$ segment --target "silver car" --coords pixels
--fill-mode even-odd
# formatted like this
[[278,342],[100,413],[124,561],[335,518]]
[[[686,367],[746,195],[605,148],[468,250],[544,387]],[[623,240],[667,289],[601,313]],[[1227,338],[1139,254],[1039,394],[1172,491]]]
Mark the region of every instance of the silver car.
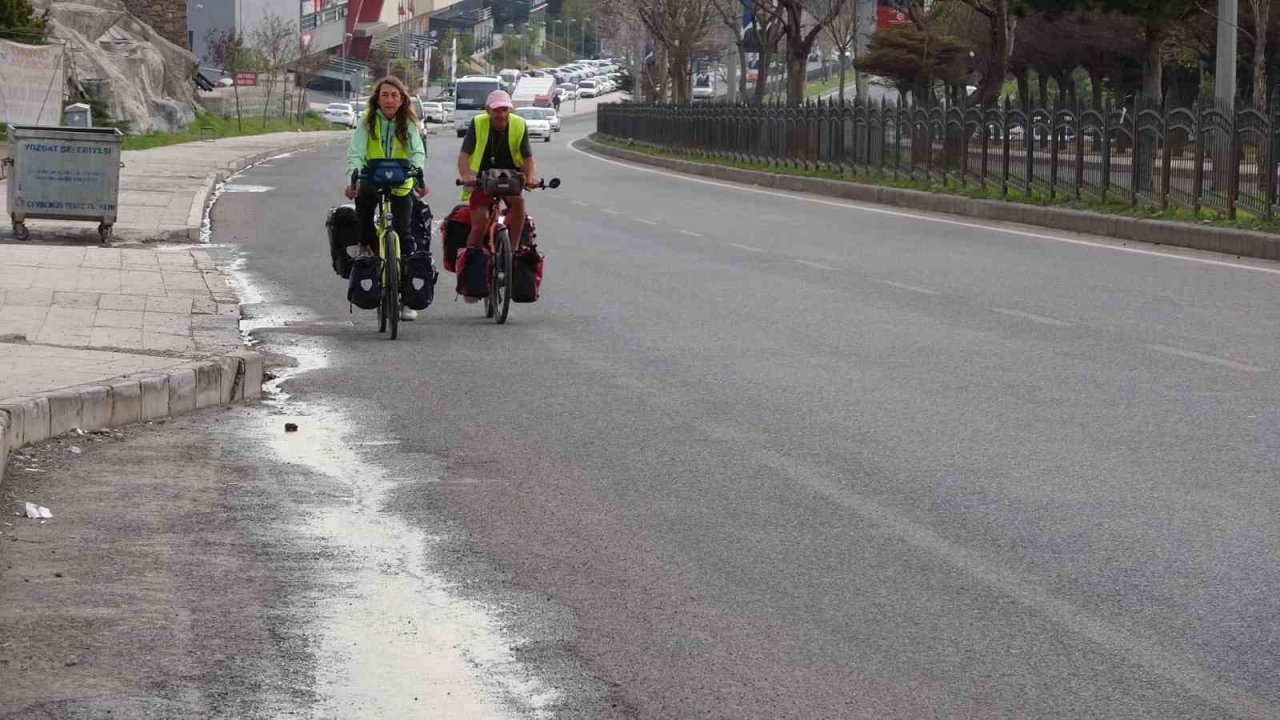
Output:
[[528,106],[515,109],[515,113],[525,120],[528,135],[530,139],[542,138],[545,143],[551,141],[552,130],[548,113],[554,114],[546,108]]

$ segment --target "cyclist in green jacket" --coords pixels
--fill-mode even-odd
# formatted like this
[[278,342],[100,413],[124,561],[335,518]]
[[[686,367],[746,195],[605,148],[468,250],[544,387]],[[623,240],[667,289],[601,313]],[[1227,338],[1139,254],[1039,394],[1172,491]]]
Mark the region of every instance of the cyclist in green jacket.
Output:
[[[364,169],[368,160],[385,158],[406,159],[413,168],[423,168],[426,160],[425,145],[417,130],[417,125],[407,88],[397,77],[386,77],[377,82],[350,142],[346,166],[346,175],[349,179],[353,171]],[[361,229],[360,254],[373,254],[377,245],[374,217],[379,200],[376,188],[370,182],[362,181],[359,187],[350,184],[345,190],[346,197],[354,200]],[[429,190],[424,183],[415,188],[415,180],[411,179],[392,191],[393,228],[400,240],[401,257],[407,256],[413,249],[411,219],[414,207],[410,191],[424,197]],[[401,314],[404,320],[416,319],[417,311],[407,308]]]

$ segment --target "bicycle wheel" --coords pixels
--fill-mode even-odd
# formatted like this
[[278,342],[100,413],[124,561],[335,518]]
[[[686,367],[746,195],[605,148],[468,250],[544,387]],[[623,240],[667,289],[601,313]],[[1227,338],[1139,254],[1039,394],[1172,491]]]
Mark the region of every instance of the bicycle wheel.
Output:
[[398,329],[401,311],[401,301],[399,292],[400,259],[398,235],[393,231],[388,231],[384,237],[385,267],[384,302],[386,307],[385,314],[389,315],[390,339],[395,341],[398,337]]
[[494,263],[495,269],[491,295],[494,299],[495,312],[493,317],[496,323],[501,324],[507,320],[511,300],[510,293],[513,259],[513,255],[508,231],[504,228],[497,233]]

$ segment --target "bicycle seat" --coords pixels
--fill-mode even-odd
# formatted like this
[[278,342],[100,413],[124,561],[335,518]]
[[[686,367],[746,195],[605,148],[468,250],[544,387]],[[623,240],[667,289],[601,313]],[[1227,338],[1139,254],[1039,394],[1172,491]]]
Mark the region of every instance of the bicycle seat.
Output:
[[370,159],[366,164],[364,172],[365,177],[376,187],[385,189],[398,187],[404,184],[409,178],[412,167],[407,160],[386,158],[382,159]]

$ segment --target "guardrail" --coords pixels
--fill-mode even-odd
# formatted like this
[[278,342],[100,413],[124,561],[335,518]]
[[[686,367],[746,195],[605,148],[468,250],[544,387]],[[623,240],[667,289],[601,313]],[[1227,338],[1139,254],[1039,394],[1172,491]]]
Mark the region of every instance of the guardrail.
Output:
[[853,175],[872,173],[996,189],[1005,197],[1013,190],[1051,200],[1065,196],[1160,208],[1213,209],[1234,220],[1241,210],[1269,220],[1280,214],[1277,195],[1280,154],[1280,95],[1277,91],[1267,113],[1250,108],[1233,112],[1202,100],[1189,107],[1147,106],[1139,99],[1129,105],[1101,108],[1016,108],[1009,104],[981,107],[943,102],[927,107],[900,102],[819,102],[796,106],[704,104],[601,104],[596,127],[604,135],[734,160],[815,169],[822,168]]

